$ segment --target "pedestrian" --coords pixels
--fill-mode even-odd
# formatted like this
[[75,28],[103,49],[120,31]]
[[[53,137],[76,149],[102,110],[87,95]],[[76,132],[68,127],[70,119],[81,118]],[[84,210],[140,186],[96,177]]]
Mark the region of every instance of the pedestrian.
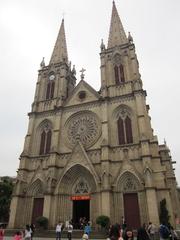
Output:
[[114,240],[122,240],[122,236],[120,226],[119,224],[115,224],[111,226],[109,233],[109,239]]
[[71,222],[70,221],[67,227],[67,236],[68,240],[71,240],[72,238],[72,236],[73,226]]
[[33,238],[35,230],[35,226],[32,222],[30,226],[31,232],[31,240],[33,240]]
[[151,240],[154,240],[155,239],[156,227],[152,222],[149,222],[148,229],[147,229]]
[[82,237],[82,240],[88,240],[89,238],[89,237],[87,233],[84,233]]
[[63,224],[59,222],[56,226],[56,240],[60,240],[61,238],[62,225]]
[[0,240],[3,240],[4,238],[4,234],[5,232],[2,224],[0,227]]
[[84,230],[84,234],[85,232],[88,236],[89,237],[91,231],[91,227],[89,223],[86,223]]
[[14,240],[23,240],[23,237],[21,232],[19,231],[17,231],[14,236],[13,239]]
[[147,232],[146,228],[146,224],[144,222],[143,226],[138,229],[137,238],[137,240],[150,240],[150,238]]
[[24,236],[24,239],[27,240],[31,240],[31,231],[32,233],[30,226],[28,225],[26,225]]
[[160,236],[160,240],[164,240],[169,239],[170,234],[170,230],[168,228],[163,221],[160,225],[159,232]]
[[125,233],[124,236],[124,240],[133,240],[134,238],[132,229],[127,228]]

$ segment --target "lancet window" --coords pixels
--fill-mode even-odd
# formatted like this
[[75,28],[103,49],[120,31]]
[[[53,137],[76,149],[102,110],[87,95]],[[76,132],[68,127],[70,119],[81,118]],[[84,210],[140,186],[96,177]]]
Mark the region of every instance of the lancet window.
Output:
[[52,99],[54,97],[54,93],[55,83],[54,81],[48,81],[47,85],[46,96],[47,101],[48,99]]
[[42,129],[40,139],[40,149],[39,153],[40,155],[47,154],[50,152],[51,144],[52,131],[51,130],[49,126],[49,124],[48,124]]
[[119,145],[131,143],[133,142],[132,125],[130,116],[129,116],[127,111],[123,109],[118,116],[117,122],[118,136]]
[[118,64],[117,66],[117,63],[114,67],[115,79],[116,84],[117,84],[125,82],[124,72],[124,68],[122,64]]

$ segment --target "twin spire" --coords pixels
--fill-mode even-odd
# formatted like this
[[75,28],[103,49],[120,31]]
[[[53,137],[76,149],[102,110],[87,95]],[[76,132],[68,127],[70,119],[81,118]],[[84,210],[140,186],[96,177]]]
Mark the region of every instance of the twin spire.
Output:
[[54,48],[51,58],[50,63],[48,64],[53,64],[61,62],[66,62],[67,64],[68,60],[68,55],[66,41],[65,32],[64,23],[64,19],[62,19],[61,27],[60,28],[56,42]]
[[109,35],[108,44],[108,48],[111,48],[119,45],[124,44],[128,42],[123,26],[118,13],[114,0],[113,2],[113,6],[112,10],[111,21]]
[[[118,12],[114,0],[113,2],[113,6],[112,11],[110,28],[109,35],[108,44],[108,48],[111,48],[119,45],[124,44],[128,42],[122,23],[118,14]],[[50,64],[53,64],[66,61],[65,62],[67,63],[68,61],[68,55],[66,41],[64,25],[64,19],[62,19],[61,27],[60,28],[56,42],[54,48],[53,52],[51,57]]]

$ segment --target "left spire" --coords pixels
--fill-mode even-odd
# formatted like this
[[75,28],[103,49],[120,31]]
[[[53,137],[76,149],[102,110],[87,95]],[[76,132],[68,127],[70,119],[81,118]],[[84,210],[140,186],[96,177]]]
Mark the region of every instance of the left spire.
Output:
[[66,41],[65,32],[64,23],[64,19],[62,19],[61,25],[58,35],[53,51],[50,61],[49,65],[50,64],[55,64],[61,62],[68,62],[68,57]]

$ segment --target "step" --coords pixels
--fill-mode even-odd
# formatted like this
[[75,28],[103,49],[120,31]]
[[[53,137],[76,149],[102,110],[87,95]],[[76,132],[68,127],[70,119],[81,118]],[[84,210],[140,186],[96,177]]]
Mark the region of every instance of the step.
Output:
[[[34,237],[53,238],[55,238],[56,234],[55,230],[36,230],[34,234]],[[107,236],[105,232],[97,231],[92,231],[90,234],[90,239],[106,239],[107,237]],[[85,231],[79,230],[74,230],[73,229],[72,238],[76,238],[81,239],[84,232]],[[5,232],[5,236],[13,236],[17,231],[21,231],[21,229],[6,229]],[[67,238],[67,232],[65,229],[62,233],[62,238]]]

